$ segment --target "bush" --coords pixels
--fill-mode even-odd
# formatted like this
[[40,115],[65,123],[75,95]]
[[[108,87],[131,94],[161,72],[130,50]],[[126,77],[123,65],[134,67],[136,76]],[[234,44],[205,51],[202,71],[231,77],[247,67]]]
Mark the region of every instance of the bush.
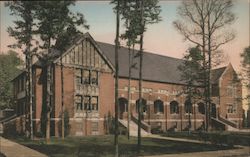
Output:
[[41,132],[37,132],[36,131],[35,136],[39,138],[43,138],[44,136],[45,135]]
[[152,128],[151,131],[152,134],[159,134],[163,133],[163,129],[162,131],[161,127],[156,127],[158,128]]

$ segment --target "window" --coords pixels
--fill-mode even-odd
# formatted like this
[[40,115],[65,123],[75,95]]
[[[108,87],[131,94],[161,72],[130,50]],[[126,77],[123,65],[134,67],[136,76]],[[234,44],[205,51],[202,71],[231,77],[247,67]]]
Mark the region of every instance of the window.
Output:
[[186,101],[184,106],[185,112],[186,113],[192,113],[192,103],[188,101]]
[[164,108],[163,101],[159,100],[156,100],[154,103],[154,112],[157,113],[164,113]]
[[172,101],[170,104],[170,113],[173,114],[178,114],[179,113],[179,109],[178,102],[176,101]]
[[76,77],[76,82],[75,80],[76,84],[76,89],[79,90],[81,89],[81,85],[82,84],[81,80],[82,82],[81,77],[77,76]]
[[91,98],[91,104],[92,108],[90,109],[95,110],[97,111],[98,109],[98,98],[99,97],[95,96]]
[[203,103],[199,103],[198,105],[198,109],[199,113],[204,114],[205,114],[205,105]]
[[85,96],[84,99],[84,110],[90,110],[90,96]]
[[227,110],[228,108],[228,113],[236,113],[236,105],[229,104]]
[[86,84],[90,84],[90,71],[88,70],[83,70],[83,83]]
[[91,71],[91,83],[95,85],[98,85],[98,72],[96,71]]
[[84,96],[84,110],[93,110],[97,111],[98,109],[98,97],[96,96],[91,96],[93,97],[88,96]]
[[[142,99],[142,103],[140,107],[142,112],[146,112],[147,111],[146,100],[144,99]],[[138,114],[138,108],[140,101],[139,103],[139,98],[136,102],[136,111]]]
[[76,106],[76,110],[79,111],[83,110],[82,97],[83,96],[76,96],[75,101]]

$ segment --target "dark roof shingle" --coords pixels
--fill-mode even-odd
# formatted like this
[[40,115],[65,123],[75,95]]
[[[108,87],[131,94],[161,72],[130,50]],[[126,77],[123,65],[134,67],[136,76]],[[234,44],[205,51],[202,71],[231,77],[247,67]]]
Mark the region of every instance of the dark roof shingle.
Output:
[[[143,80],[162,82],[168,83],[181,84],[185,84],[185,81],[181,80],[181,73],[178,69],[178,66],[182,64],[183,60],[165,56],[160,55],[147,52],[143,52],[143,65],[142,74]],[[129,53],[127,48],[123,47],[122,46],[119,50],[119,76],[122,77],[128,77],[129,75],[129,70],[128,72],[129,67],[128,62],[129,64]],[[115,64],[115,47],[114,45],[101,42],[97,42],[97,43],[103,52],[107,57],[114,66]],[[135,58],[134,59],[134,63],[136,63],[137,68],[132,70],[132,78],[134,79],[138,79],[139,77],[139,57]],[[135,53],[139,52],[136,49]],[[131,52],[132,54],[132,49]]]

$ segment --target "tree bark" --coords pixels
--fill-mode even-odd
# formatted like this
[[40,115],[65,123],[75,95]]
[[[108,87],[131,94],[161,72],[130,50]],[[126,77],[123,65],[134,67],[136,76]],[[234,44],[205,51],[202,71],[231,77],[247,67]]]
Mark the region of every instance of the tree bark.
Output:
[[[48,58],[47,63],[47,83],[46,81],[47,87],[46,100],[47,112],[47,116],[46,131],[46,142],[49,143],[50,143],[50,122],[51,106],[51,64]],[[48,53],[49,55],[50,53],[50,40],[49,38]]]
[[131,50],[129,45],[129,73],[128,88],[128,108],[127,112],[128,116],[127,114],[128,119],[127,128],[127,138],[130,139],[130,121],[131,117],[129,116],[131,116],[130,109],[131,90],[130,83],[131,85],[131,69],[132,71],[131,67],[132,69],[131,64]]
[[118,0],[117,6],[116,21],[116,31],[115,48],[115,137],[114,141],[115,147],[115,157],[117,157],[119,156],[118,139],[119,132],[118,115],[119,102],[118,99],[118,89],[119,67],[118,59],[119,59],[118,51],[119,47],[119,36],[120,18],[119,8],[120,6],[120,1]]
[[140,37],[140,50],[139,52],[140,56],[139,54],[140,59],[139,68],[139,96],[138,113],[138,144],[137,142],[138,150],[138,154],[140,154],[141,148],[141,114],[142,98],[142,71],[143,55],[143,45],[144,29],[144,3],[145,2],[141,1],[141,16],[140,14],[141,18],[141,26],[142,26],[141,30],[142,28],[141,32],[142,30]]
[[63,66],[62,57],[60,58],[61,66],[61,121],[62,127],[61,125],[62,129],[61,127],[62,133],[62,138],[64,141],[65,136],[65,132],[64,127],[65,129],[64,122],[64,77]]

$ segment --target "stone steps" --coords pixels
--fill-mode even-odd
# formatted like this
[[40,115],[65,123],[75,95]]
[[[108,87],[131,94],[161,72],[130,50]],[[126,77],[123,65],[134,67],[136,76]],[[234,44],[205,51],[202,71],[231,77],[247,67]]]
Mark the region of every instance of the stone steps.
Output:
[[[138,135],[138,126],[135,122],[131,121],[130,122],[130,131],[129,129],[130,136],[134,136],[137,137]],[[151,133],[149,133],[142,128],[141,129],[141,136],[145,137],[151,135]],[[127,128],[127,125],[128,121],[123,119],[119,119],[119,121],[123,126]]]

